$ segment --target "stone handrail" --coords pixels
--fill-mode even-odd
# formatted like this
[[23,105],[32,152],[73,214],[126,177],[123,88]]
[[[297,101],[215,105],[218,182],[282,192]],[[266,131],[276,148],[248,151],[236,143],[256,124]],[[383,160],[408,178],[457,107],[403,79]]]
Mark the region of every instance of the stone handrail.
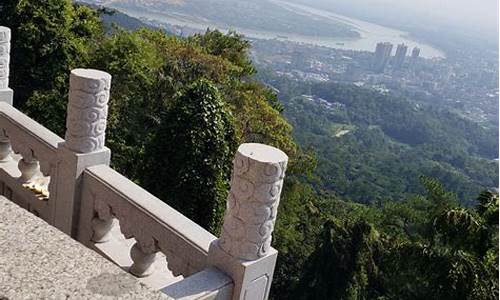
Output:
[[98,165],[87,168],[84,172],[82,190],[82,203],[77,237],[79,241],[85,244],[108,241],[112,223],[112,217],[118,219],[121,231],[126,238],[134,238],[136,242],[131,251],[131,256],[134,261],[131,272],[138,276],[149,275],[147,260],[151,261],[156,252],[162,252],[166,256],[169,268],[174,275],[188,276],[206,267],[209,246],[217,238],[180,213],[106,165]]
[[174,299],[191,300],[220,300],[231,299],[234,288],[234,284],[231,278],[216,268],[212,267],[204,269],[204,270],[175,283],[169,285],[161,289],[162,292]]
[[[109,167],[111,152],[105,145],[105,136],[112,75],[102,71],[89,69],[76,69],[71,71],[65,140],[61,138],[12,107],[13,92],[8,86],[9,78],[10,29],[0,26],[0,193],[43,218],[50,224],[95,250],[141,279],[153,278],[160,260],[176,277],[158,287],[158,280],[150,283],[174,299],[203,299],[264,300],[268,297],[278,252],[270,247],[288,158],[281,150],[262,144],[241,144],[235,155],[231,183],[221,236],[217,238],[183,215]],[[39,176],[49,183],[47,196],[41,201],[25,186]],[[110,245],[118,228],[125,238],[118,244]],[[21,155],[11,155],[11,149]]]
[[[54,186],[49,184],[49,179],[56,171],[58,144],[64,140],[19,111],[12,106],[13,100],[13,91],[9,87],[10,38],[11,33],[9,28],[0,26],[0,166],[0,193],[25,208],[49,222],[54,218],[54,202],[49,200],[49,191]],[[15,156],[12,152],[20,154]],[[32,189],[34,193],[27,188]]]
[[[0,180],[3,184],[2,191],[3,195],[49,222],[54,218],[53,209],[54,203],[49,199],[52,186],[49,177],[55,173],[57,162],[57,145],[63,140],[55,134],[5,102],[0,102],[0,156],[2,168],[0,172]],[[38,181],[37,186],[33,185],[33,192],[25,187],[31,186],[34,180]],[[15,156],[12,152],[20,154]]]
[[4,102],[0,102],[0,128],[3,135],[9,139],[12,149],[16,153],[20,153],[23,158],[34,158],[39,161],[41,171],[45,176],[49,176],[50,172],[50,165],[56,164],[56,151],[59,143],[63,142],[64,140],[51,131],[27,116],[12,106]]

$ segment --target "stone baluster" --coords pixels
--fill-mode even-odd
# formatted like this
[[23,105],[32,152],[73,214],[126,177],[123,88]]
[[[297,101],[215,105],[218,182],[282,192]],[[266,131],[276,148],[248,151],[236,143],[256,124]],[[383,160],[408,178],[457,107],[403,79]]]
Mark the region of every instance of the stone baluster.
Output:
[[234,166],[231,183],[221,236],[211,245],[208,258],[208,264],[215,266],[232,277],[234,282],[233,299],[248,299],[262,300],[267,299],[271,283],[277,256],[277,251],[271,247],[272,234],[276,218],[288,157],[280,150],[266,145],[250,143],[252,144],[243,144],[239,147],[233,162]]
[[96,217],[92,219],[92,228],[93,232],[92,241],[96,243],[103,243],[109,241],[111,237],[110,232],[113,226],[113,218],[104,219],[98,218],[100,217]]
[[34,176],[34,175],[38,173],[39,167],[39,163],[37,159],[24,157],[18,161],[18,169],[20,170],[21,174],[19,180],[24,183],[29,182]]
[[[13,104],[13,91],[9,87],[9,74],[10,52],[10,45],[11,33],[10,29],[6,27],[0,26],[0,101],[5,102],[11,105]],[[11,146],[8,138],[3,130],[0,134],[0,162],[8,160],[10,158],[9,154],[11,153]]]
[[18,162],[18,168],[21,174],[21,176],[17,179],[22,183],[28,183],[35,175],[39,173],[40,168],[39,162],[34,155],[33,150],[26,145],[22,143],[17,143],[13,146],[14,152],[20,154],[21,158]]
[[153,264],[156,258],[156,254],[158,251],[156,245],[152,245],[148,246],[140,242],[136,242],[133,246],[130,251],[130,255],[133,262],[132,266],[131,266],[129,272],[138,277],[144,277],[148,276],[152,274],[154,270]]
[[11,145],[9,139],[4,131],[1,131],[0,134],[0,162],[4,162],[9,160],[10,158],[10,154],[12,151]]
[[[86,168],[94,165],[103,164],[109,165],[110,155],[109,149],[104,146],[105,140],[106,121],[108,109],[108,102],[110,94],[111,75],[105,72],[91,69],[76,69],[71,71],[70,80],[69,103],[68,102],[65,142],[58,145],[58,160],[55,177],[56,183],[50,192],[55,201],[54,225],[64,232],[72,236],[76,236],[81,197],[81,175]],[[102,229],[110,228],[109,220],[103,220]],[[106,232],[98,232],[104,237]]]
[[2,162],[7,161],[10,157],[11,150],[11,146],[9,141],[7,137],[0,134],[0,162]]
[[94,215],[91,222],[92,237],[91,240],[96,243],[101,243],[109,241],[111,236],[110,232],[113,226],[113,216],[111,212],[111,208],[103,202],[98,200],[92,199],[91,202],[94,202],[93,207]]

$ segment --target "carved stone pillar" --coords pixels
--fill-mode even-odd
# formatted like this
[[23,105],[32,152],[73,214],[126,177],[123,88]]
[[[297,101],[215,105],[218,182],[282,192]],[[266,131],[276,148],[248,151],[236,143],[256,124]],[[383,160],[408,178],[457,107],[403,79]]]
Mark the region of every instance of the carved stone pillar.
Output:
[[9,85],[9,73],[10,51],[10,44],[11,34],[10,29],[6,27],[0,26],[0,90],[8,89]]
[[[0,26],[0,102],[5,102],[11,105],[13,104],[13,91],[9,87],[9,74],[10,52],[10,45],[11,33],[10,29],[6,27]],[[0,161],[5,161],[10,158],[11,146],[8,138],[3,130],[0,133]]]
[[[100,164],[109,164],[110,156],[110,150],[104,146],[105,140],[106,121],[108,110],[107,104],[110,96],[111,75],[103,71],[88,69],[76,69],[71,71],[70,80],[69,102],[67,110],[66,141],[58,145],[58,162],[56,178],[57,184],[54,189],[50,191],[51,195],[55,194],[56,203],[54,225],[65,233],[75,236],[77,232],[77,222],[80,206],[81,193],[79,181],[82,173],[87,167]],[[106,223],[101,225],[110,225]]]
[[9,74],[10,52],[10,45],[11,33],[10,29],[6,27],[0,26],[0,101],[8,103],[12,105],[13,91],[9,87]]
[[228,202],[219,244],[224,251],[237,258],[245,260],[254,260],[264,256],[270,251],[272,235],[287,162],[287,156],[279,150],[265,145],[257,144],[243,144],[239,148],[233,161],[234,165]]
[[211,245],[209,253],[208,263],[217,267],[230,275],[235,283],[233,299],[253,299],[262,300],[267,299],[276,261],[277,253],[271,246],[271,242],[288,158],[281,150],[266,145],[250,143],[240,145],[235,157],[230,189],[221,237]]
[[70,150],[79,153],[87,153],[102,150],[104,147],[106,123],[109,96],[111,80],[111,75],[102,71],[87,69],[76,69],[71,71],[70,80],[70,84],[69,101],[67,111],[66,147]]

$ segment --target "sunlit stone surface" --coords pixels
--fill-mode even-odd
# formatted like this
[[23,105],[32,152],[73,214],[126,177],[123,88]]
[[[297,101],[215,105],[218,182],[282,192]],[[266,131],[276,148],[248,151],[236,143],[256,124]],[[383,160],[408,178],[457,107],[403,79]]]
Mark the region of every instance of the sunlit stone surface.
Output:
[[158,292],[154,291],[139,283],[134,277],[99,255],[15,204],[0,195],[0,298],[13,299],[172,299]]

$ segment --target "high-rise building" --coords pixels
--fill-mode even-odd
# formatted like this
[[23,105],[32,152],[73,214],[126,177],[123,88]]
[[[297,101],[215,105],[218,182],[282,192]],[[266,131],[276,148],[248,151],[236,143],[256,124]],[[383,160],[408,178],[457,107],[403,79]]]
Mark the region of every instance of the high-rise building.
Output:
[[416,47],[414,47],[412,51],[411,57],[414,59],[417,59],[419,56],[420,52],[420,48]]
[[409,63],[410,67],[413,67],[416,63],[420,53],[420,48],[416,47],[415,47],[412,49],[410,61]]
[[388,42],[383,42],[385,43],[379,42],[381,43],[377,43],[377,44],[373,59],[372,66],[373,71],[380,73],[384,71],[386,65],[390,58],[393,46],[392,44]]
[[403,65],[406,55],[408,48],[409,47],[402,43],[398,45],[396,51],[394,59],[393,64],[394,69],[401,69],[401,68]]

